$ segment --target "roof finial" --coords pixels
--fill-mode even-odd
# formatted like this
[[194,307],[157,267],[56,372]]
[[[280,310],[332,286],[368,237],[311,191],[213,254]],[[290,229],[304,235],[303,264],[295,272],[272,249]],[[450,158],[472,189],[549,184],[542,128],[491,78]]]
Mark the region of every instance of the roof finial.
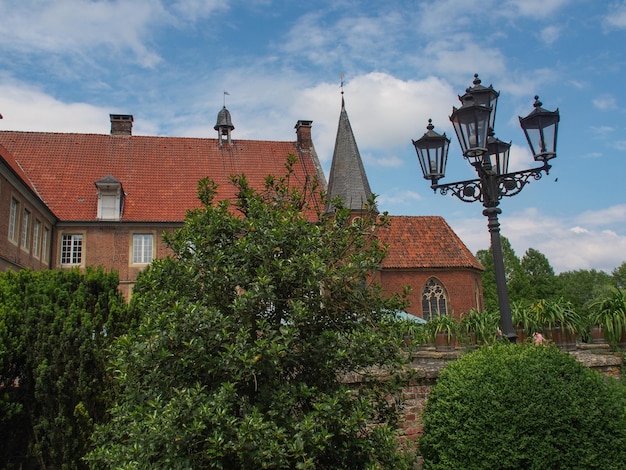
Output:
[[341,79],[340,84],[342,99],[342,108],[346,107],[345,106],[343,95],[344,95],[344,79],[345,75],[344,73],[340,73],[340,77]]
[[223,105],[224,109],[226,107],[225,105],[226,95],[231,95],[226,91],[224,91],[223,94],[224,95],[223,98]]

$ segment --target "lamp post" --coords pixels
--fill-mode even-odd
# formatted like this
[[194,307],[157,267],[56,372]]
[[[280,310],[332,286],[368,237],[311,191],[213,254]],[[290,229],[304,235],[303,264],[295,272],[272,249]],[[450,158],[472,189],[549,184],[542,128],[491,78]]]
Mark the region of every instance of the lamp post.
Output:
[[531,179],[540,180],[544,171],[547,175],[551,167],[549,160],[556,157],[556,144],[559,119],[559,111],[548,111],[542,108],[542,104],[536,95],[533,111],[527,116],[519,119],[535,161],[543,165],[534,168],[508,173],[510,144],[495,138],[494,131],[496,106],[499,94],[492,86],[484,87],[476,73],[472,87],[467,88],[465,95],[459,97],[461,104],[460,108],[454,108],[450,117],[464,157],[476,171],[478,178],[454,183],[438,184],[445,174],[450,139],[436,132],[430,118],[425,135],[413,141],[424,178],[431,181],[431,187],[435,193],[439,191],[443,195],[450,193],[465,202],[481,202],[484,208],[483,214],[487,217],[493,255],[502,333],[513,343],[517,337],[512,321],[505,274],[498,216],[502,212],[499,207],[500,199],[518,194]]

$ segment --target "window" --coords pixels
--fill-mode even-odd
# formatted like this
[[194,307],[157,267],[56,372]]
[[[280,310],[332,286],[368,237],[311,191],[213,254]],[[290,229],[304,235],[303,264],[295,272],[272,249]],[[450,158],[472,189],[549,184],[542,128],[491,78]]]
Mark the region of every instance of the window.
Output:
[[144,264],[151,263],[153,259],[153,234],[134,234],[133,237],[132,260],[132,264]]
[[19,203],[16,199],[12,198],[11,201],[10,213],[9,226],[9,232],[8,236],[10,240],[16,242],[17,240],[17,221],[18,217]]
[[96,181],[95,180],[98,196],[97,218],[101,220],[120,220],[123,203],[123,190],[120,182],[111,175],[107,175],[107,176]]
[[443,315],[447,315],[448,311],[448,303],[447,294],[442,284],[434,278],[430,278],[424,288],[422,295],[422,300],[423,318],[428,321],[437,316]]
[[38,258],[40,257],[40,250],[41,246],[40,242],[41,228],[41,223],[40,221],[36,219],[35,222],[33,230],[33,255]]
[[43,261],[47,263],[49,258],[49,254],[48,251],[50,232],[48,227],[44,227],[42,241],[42,257]]
[[28,210],[24,210],[22,222],[21,241],[21,247],[26,250],[28,249],[29,241],[30,216],[30,212]]
[[77,265],[82,263],[82,256],[83,234],[70,234],[62,236],[61,255],[61,264],[72,265]]

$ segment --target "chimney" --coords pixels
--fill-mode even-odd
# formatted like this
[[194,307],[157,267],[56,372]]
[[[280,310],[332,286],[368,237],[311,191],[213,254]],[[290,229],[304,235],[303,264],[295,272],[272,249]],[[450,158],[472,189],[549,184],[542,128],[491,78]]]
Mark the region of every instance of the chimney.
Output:
[[133,115],[110,114],[111,129],[111,135],[132,135]]
[[297,136],[297,143],[300,148],[305,149],[309,149],[313,147],[312,139],[311,134],[312,121],[302,120],[298,120],[295,127]]

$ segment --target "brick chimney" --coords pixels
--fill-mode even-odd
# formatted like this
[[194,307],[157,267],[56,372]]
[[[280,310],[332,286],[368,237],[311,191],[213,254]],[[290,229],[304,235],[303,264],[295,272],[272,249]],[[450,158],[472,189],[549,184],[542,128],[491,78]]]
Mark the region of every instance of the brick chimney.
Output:
[[309,149],[313,147],[311,132],[312,123],[313,121],[302,120],[298,120],[295,127],[297,136],[297,143],[300,148],[305,149]]
[[132,135],[133,115],[110,114],[111,129],[111,135]]

